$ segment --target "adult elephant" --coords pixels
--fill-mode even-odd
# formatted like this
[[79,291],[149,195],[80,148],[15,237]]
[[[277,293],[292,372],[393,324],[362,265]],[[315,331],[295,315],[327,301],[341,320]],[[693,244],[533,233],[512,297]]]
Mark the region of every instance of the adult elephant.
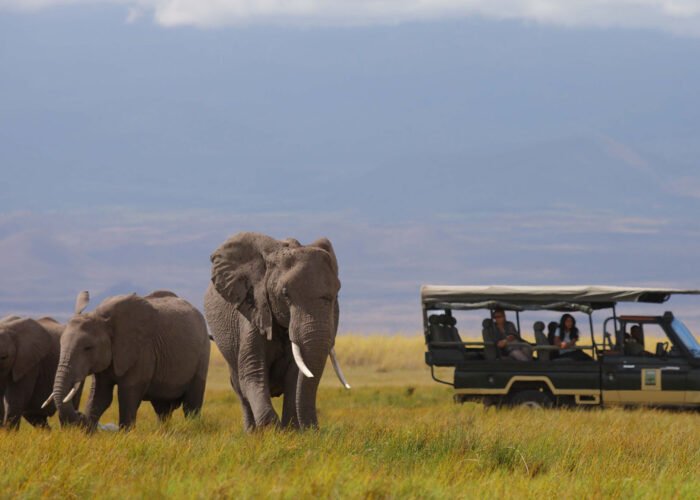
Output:
[[[231,383],[241,402],[245,429],[251,431],[259,427],[278,425],[285,427],[317,427],[316,393],[329,353],[337,374],[344,386],[349,389],[335,357],[334,347],[339,315],[337,294],[340,288],[337,260],[331,242],[324,237],[305,247],[293,239],[280,241],[258,233],[244,232],[230,237],[211,256],[212,267],[211,282],[204,299],[205,314],[214,340],[228,363]],[[271,397],[283,395],[283,406],[281,423],[272,405]]]
[[[0,392],[4,401],[1,421],[10,429],[18,429],[22,416],[32,425],[38,427],[48,427],[47,419],[56,412],[50,398],[59,357],[60,339],[64,326],[50,318],[34,319],[14,316],[0,320]],[[71,405],[77,405],[81,394],[77,394]]]
[[[158,291],[144,297],[135,294],[115,296],[104,300],[92,313],[83,313],[90,299],[86,291],[78,295],[75,312],[61,338],[59,366],[56,375],[53,394],[62,424],[83,424],[90,430],[95,429],[101,416],[112,403],[114,385],[118,388],[119,424],[121,429],[133,427],[141,401],[149,400],[161,421],[166,419],[182,404],[185,416],[195,416],[202,408],[210,351],[210,344],[204,319],[200,312],[186,301],[169,291]],[[94,378],[85,413],[81,416],[68,404],[85,378],[92,373]]]

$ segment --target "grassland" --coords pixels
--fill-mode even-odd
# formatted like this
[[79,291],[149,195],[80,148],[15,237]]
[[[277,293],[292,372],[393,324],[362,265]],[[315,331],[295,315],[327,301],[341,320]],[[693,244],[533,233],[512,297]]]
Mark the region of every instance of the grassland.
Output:
[[[343,497],[362,498],[409,497],[604,497],[698,497],[700,490],[700,413],[651,410],[487,410],[476,404],[453,405],[449,388],[432,382],[422,360],[421,339],[344,337],[338,341],[337,351],[353,389],[345,392],[328,368],[319,393],[321,431],[303,433],[270,431],[247,435],[242,431],[238,403],[227,383],[225,366],[219,355],[213,357],[205,409],[200,419],[186,422],[180,412],[168,423],[160,426],[147,403],[141,408],[136,429],[129,433],[100,433],[89,437],[74,429],[60,430],[42,432],[24,424],[18,433],[0,432],[0,497],[75,497],[97,496],[111,498]],[[107,412],[104,421],[116,421],[116,407]]]

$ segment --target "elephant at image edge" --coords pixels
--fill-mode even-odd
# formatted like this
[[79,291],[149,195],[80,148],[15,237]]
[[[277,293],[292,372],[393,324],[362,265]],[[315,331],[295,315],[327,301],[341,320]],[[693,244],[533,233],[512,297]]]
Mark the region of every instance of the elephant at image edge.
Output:
[[[8,428],[18,429],[22,416],[35,427],[48,427],[47,418],[55,414],[55,407],[50,397],[59,357],[60,345],[60,336],[65,327],[51,318],[42,318],[38,320],[14,316],[0,319],[0,395],[2,396],[0,417],[0,425],[4,423]],[[71,403],[77,407],[81,396],[79,392]]]
[[[101,416],[111,404],[115,385],[117,389],[120,428],[131,428],[142,400],[150,401],[159,418],[165,421],[180,404],[186,416],[196,416],[202,408],[210,353],[210,343],[204,319],[200,312],[186,301],[167,291],[158,291],[144,297],[135,294],[115,296],[106,299],[91,313],[82,313],[90,300],[86,291],[78,295],[74,316],[69,321],[61,338],[59,366],[56,375],[53,395],[62,425],[79,423],[91,430],[95,429]],[[83,379],[91,374],[95,374],[84,416],[65,403],[70,401]]]
[[[229,365],[230,381],[241,402],[245,429],[251,431],[258,427],[278,425],[285,427],[317,427],[316,393],[329,353],[337,375],[345,387],[349,388],[338,365],[334,349],[339,316],[337,295],[340,288],[337,260],[331,243],[325,237],[305,247],[293,239],[280,241],[258,233],[238,233],[230,238],[211,255],[212,279],[204,300],[205,314],[215,342]],[[282,423],[272,406],[271,397],[283,395]]]

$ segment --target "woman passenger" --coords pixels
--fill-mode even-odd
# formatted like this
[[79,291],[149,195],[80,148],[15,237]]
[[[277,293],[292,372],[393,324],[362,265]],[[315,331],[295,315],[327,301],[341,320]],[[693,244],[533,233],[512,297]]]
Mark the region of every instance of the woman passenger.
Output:
[[569,358],[579,360],[588,360],[592,358],[582,351],[577,349],[573,349],[579,339],[579,331],[577,327],[575,318],[570,314],[566,313],[560,318],[559,326],[549,340],[551,344],[561,348],[558,353],[555,352],[553,357]]
[[579,338],[579,332],[577,327],[575,318],[570,314],[567,313],[562,315],[558,327],[551,338],[549,339],[551,344],[561,348],[559,352],[562,355],[573,351],[569,349],[566,348],[575,346]]

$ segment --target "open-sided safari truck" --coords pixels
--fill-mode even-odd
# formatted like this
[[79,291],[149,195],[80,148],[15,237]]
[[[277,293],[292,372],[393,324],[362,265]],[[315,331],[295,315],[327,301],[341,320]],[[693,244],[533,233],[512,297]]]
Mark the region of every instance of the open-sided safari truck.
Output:
[[[455,387],[455,401],[480,400],[486,404],[542,406],[565,405],[640,405],[700,407],[700,345],[684,324],[669,311],[657,316],[618,315],[617,305],[621,303],[665,303],[673,294],[700,294],[700,290],[688,290],[577,286],[422,286],[421,293],[424,328],[427,350],[425,358],[434,380]],[[546,334],[544,321],[536,321],[528,331],[520,315],[534,316],[566,312],[579,316],[579,341],[562,356],[561,347],[551,344],[553,330],[559,325],[552,320]],[[531,354],[525,361],[513,359],[492,340],[493,312],[502,310],[507,314],[518,334],[516,341],[508,344],[508,348],[520,347]],[[481,318],[482,338],[476,341],[463,342],[455,318],[457,312]],[[453,381],[442,380],[435,375],[435,367],[454,367]],[[594,314],[602,320],[602,335],[594,332]],[[534,344],[521,338],[534,336]],[[634,338],[629,334],[633,327]]]

